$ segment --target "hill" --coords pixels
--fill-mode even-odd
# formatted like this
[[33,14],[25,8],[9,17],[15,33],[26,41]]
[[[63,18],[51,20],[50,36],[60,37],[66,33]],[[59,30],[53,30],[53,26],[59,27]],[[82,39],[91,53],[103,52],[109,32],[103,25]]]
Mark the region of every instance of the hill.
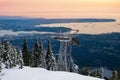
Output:
[[56,71],[49,71],[42,68],[35,68],[25,67],[22,69],[15,68],[13,69],[4,69],[1,74],[2,74],[1,78],[0,76],[1,80],[101,80],[103,79],[96,78],[85,76],[79,74],[66,72]]

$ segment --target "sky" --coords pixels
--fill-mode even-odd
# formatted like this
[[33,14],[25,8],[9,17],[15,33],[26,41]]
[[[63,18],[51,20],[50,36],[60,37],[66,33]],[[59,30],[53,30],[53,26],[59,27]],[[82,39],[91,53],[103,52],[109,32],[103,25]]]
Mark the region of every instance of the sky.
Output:
[[99,18],[103,17],[107,18],[106,17],[110,18],[115,17],[120,17],[120,0],[0,0],[0,16],[19,16],[34,17],[51,18],[79,18],[83,17],[87,18],[88,17],[92,18],[94,17]]

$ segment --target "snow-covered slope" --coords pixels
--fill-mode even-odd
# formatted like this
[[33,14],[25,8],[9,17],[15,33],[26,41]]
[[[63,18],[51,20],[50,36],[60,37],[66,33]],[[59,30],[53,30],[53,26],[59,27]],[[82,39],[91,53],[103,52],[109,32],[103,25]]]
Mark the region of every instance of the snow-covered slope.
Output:
[[42,68],[35,68],[25,67],[22,69],[16,69],[18,68],[10,69],[3,69],[2,72],[1,80],[103,80],[101,79],[90,77],[85,76],[74,73],[65,72],[57,71],[49,71]]

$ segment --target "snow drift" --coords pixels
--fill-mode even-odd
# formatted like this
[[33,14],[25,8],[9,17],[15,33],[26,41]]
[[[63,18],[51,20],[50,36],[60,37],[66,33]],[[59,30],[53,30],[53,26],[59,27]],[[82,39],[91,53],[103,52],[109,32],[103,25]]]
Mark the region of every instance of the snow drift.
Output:
[[3,69],[1,75],[1,80],[102,80],[102,79],[90,77],[88,76],[84,76],[79,74],[67,72],[57,71],[49,71],[45,69],[41,68],[35,68],[25,67],[22,69],[15,68],[13,69]]

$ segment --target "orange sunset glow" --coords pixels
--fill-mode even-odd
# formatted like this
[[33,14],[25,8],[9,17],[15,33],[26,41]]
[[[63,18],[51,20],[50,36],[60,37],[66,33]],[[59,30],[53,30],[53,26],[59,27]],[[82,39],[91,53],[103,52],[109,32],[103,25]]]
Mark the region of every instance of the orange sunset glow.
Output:
[[71,18],[88,17],[99,17],[97,18],[106,17],[119,17],[120,15],[120,0],[0,0],[0,16],[19,16],[36,17],[53,18]]

